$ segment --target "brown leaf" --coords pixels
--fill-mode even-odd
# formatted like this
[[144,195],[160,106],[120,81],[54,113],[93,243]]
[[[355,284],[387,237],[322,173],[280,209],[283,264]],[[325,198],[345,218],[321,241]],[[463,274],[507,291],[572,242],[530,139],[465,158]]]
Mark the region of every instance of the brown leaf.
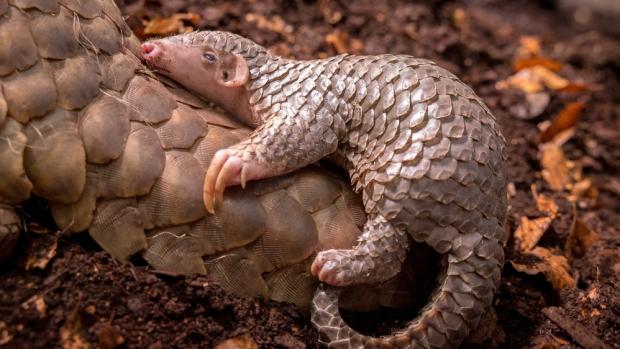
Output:
[[147,22],[143,31],[143,35],[169,35],[189,32],[193,31],[193,27],[185,25],[184,21],[189,21],[195,25],[200,18],[199,14],[189,13],[179,13],[167,18],[156,17]]
[[569,82],[566,86],[559,89],[558,90],[558,91],[565,92],[581,92],[594,90],[597,87],[588,84],[577,82]]
[[528,260],[527,263],[521,264],[514,261],[510,261],[513,267],[518,271],[531,275],[535,275],[541,273],[545,275],[546,279],[550,282],[554,289],[558,291],[564,288],[576,286],[576,281],[569,272],[570,268],[568,261],[565,256],[554,255],[546,248],[538,246],[523,254],[537,257],[537,261]]
[[60,331],[60,338],[62,345],[63,349],[85,349],[90,348],[90,344],[81,336],[82,326],[79,314],[77,310],[70,313]]
[[46,234],[42,234],[32,238],[32,242],[29,248],[25,259],[24,266],[25,270],[31,270],[35,268],[42,269],[46,268],[50,260],[56,256],[58,235],[53,233]]
[[570,261],[574,258],[579,258],[584,256],[592,245],[599,240],[598,234],[590,229],[585,223],[578,218],[576,218],[576,211],[575,214],[575,218],[572,223],[570,232],[565,244],[564,252]]
[[295,37],[293,34],[293,27],[285,21],[282,17],[278,16],[267,17],[260,14],[250,13],[245,15],[245,20],[250,23],[254,23],[258,29],[265,30],[275,32],[280,34],[290,43],[295,43]]
[[532,219],[525,217],[521,217],[521,221],[514,234],[515,238],[519,240],[519,246],[522,251],[528,251],[535,247],[538,242],[544,233],[552,223],[553,219],[549,217],[543,217]]
[[125,343],[125,339],[117,329],[111,325],[105,322],[97,332],[97,336],[99,341],[99,347],[103,349],[113,349],[118,347]]
[[533,36],[521,36],[519,39],[519,46],[516,52],[516,56],[521,59],[528,58],[537,57],[541,55],[541,51],[540,38]]
[[537,58],[522,58],[518,59],[513,63],[513,67],[514,71],[518,71],[523,69],[537,66],[541,66],[547,69],[555,72],[559,71],[562,67],[562,63],[548,58],[535,57]]
[[21,307],[26,310],[33,308],[36,310],[39,315],[40,318],[44,318],[46,314],[47,306],[42,296],[40,295],[35,295],[30,298],[21,304]]
[[541,65],[536,65],[532,67],[526,67],[521,69],[513,75],[497,83],[497,88],[499,89],[514,88],[519,89],[526,93],[534,93],[543,91],[546,88],[561,91],[575,89],[578,85],[571,82],[557,74],[553,71],[546,67]]
[[464,9],[460,8],[456,8],[452,13],[451,15],[451,19],[452,23],[455,27],[461,31],[468,31],[469,29],[469,18],[466,13]]
[[556,202],[551,198],[543,194],[539,194],[535,185],[532,185],[531,189],[532,193],[537,205],[538,210],[548,215],[550,218],[555,219],[558,213],[558,206]]
[[566,158],[563,151],[559,145],[550,142],[539,145],[539,159],[542,169],[541,173],[543,178],[549,185],[552,190],[557,191],[561,191],[568,187],[572,183],[573,175],[573,171],[575,168],[575,164]]
[[332,25],[337,23],[341,21],[343,17],[342,12],[332,8],[330,5],[333,2],[326,0],[320,0],[319,3],[319,8],[322,14],[323,14],[323,18],[325,22]]
[[359,40],[354,38],[352,40],[346,32],[340,30],[336,30],[330,33],[325,36],[325,40],[327,44],[331,46],[338,54],[347,53],[361,53],[364,47],[363,43]]
[[549,333],[545,333],[537,336],[532,340],[532,344],[531,349],[559,349],[570,344],[570,342],[558,337],[553,335]]
[[254,340],[254,339],[247,334],[245,334],[240,336],[223,341],[216,345],[214,349],[257,349],[259,348],[258,344]]
[[541,143],[549,142],[560,132],[570,128],[574,127],[581,115],[584,107],[584,104],[580,102],[572,102],[565,106],[551,122],[550,126],[548,127],[540,133],[538,138]]
[[515,238],[519,240],[519,246],[522,251],[528,251],[534,248],[544,233],[557,216],[558,210],[558,206],[553,199],[537,192],[536,188],[533,184],[532,189],[532,193],[537,204],[537,209],[548,216],[531,219],[527,217],[521,217],[521,221],[514,234]]
[[0,346],[3,346],[11,342],[13,338],[13,336],[8,330],[5,322],[1,321],[0,322]]

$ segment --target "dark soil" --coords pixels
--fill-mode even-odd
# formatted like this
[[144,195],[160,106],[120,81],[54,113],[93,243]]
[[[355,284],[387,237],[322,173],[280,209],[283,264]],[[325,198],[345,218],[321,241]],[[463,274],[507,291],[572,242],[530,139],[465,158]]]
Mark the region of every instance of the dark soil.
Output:
[[[511,262],[531,263],[511,237],[506,248],[507,261],[493,310],[465,347],[538,348],[571,348],[596,343],[601,347],[620,348],[620,178],[620,39],[576,26],[554,8],[553,1],[514,1],[470,0],[409,2],[405,0],[383,1],[212,1],[132,1],[119,1],[136,33],[141,33],[143,20],[187,11],[201,15],[195,28],[230,30],[245,35],[283,55],[301,58],[321,57],[345,51],[361,53],[405,53],[432,59],[457,74],[483,98],[501,123],[508,142],[508,178],[511,188],[509,228],[513,233],[523,216],[539,216],[531,191],[532,184],[559,204],[558,216],[538,244],[561,256],[576,218],[599,236],[593,244],[570,254],[569,274],[576,279],[576,286],[557,291],[543,274],[531,275],[516,271]],[[202,277],[176,277],[152,273],[138,261],[132,266],[117,263],[85,237],[58,238],[57,253],[44,269],[23,270],[24,258],[0,271],[0,347],[12,347],[140,347],[157,348],[180,347],[212,347],[226,339],[246,334],[251,338],[236,348],[251,348],[252,339],[262,348],[316,348],[316,333],[310,325],[308,315],[289,305],[232,296]],[[553,192],[541,176],[538,154],[538,124],[555,116],[568,103],[577,101],[586,103],[573,137],[563,147],[567,157],[581,164],[598,192],[597,198],[569,203],[563,193]],[[513,75],[513,59],[522,35],[538,36],[546,56],[564,64],[560,74],[570,81],[581,81],[592,87],[586,92],[549,91],[550,103],[536,118],[521,118],[526,107],[525,93],[512,89],[498,90],[496,83]],[[19,256],[32,256],[36,251],[39,260],[56,245],[53,235],[30,232],[20,248]],[[403,325],[403,312],[380,312],[357,322],[362,327],[380,326],[383,330]],[[38,206],[25,211],[32,231],[42,230],[34,223],[45,225],[47,219]],[[548,314],[558,306],[559,319]],[[410,310],[404,319],[414,317]]]

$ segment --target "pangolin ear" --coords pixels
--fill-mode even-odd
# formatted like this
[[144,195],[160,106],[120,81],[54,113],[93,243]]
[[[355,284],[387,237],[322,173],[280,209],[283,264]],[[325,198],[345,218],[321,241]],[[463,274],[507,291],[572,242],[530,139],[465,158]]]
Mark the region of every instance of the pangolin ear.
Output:
[[240,54],[224,53],[220,55],[219,65],[215,77],[217,82],[222,85],[228,87],[239,87],[244,85],[249,80],[249,69],[246,61]]

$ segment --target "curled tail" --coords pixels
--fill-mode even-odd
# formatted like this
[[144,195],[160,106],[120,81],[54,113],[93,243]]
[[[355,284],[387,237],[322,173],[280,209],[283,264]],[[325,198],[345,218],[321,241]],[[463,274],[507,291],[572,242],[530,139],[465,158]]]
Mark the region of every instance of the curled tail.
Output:
[[318,330],[320,343],[329,348],[456,348],[478,324],[482,315],[490,305],[496,288],[499,284],[501,267],[503,263],[503,252],[499,240],[483,238],[469,252],[461,256],[460,252],[468,248],[467,242],[464,238],[461,245],[466,247],[462,249],[454,243],[452,250],[446,254],[447,266],[439,279],[439,284],[430,301],[417,318],[411,321],[405,329],[383,337],[373,337],[362,335],[347,325],[340,315],[338,306],[339,288],[323,285],[318,288],[314,296],[312,312],[312,322]]

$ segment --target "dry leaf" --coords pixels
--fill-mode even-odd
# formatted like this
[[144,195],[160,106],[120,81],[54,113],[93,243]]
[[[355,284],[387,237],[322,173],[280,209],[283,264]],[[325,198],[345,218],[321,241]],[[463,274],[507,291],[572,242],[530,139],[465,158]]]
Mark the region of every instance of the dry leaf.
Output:
[[565,257],[552,254],[548,249],[538,246],[523,254],[537,257],[538,261],[527,260],[529,261],[525,264],[521,264],[514,261],[510,261],[513,267],[518,271],[531,275],[535,275],[540,273],[544,274],[546,278],[551,284],[555,290],[560,290],[569,287],[573,287],[576,285],[576,281],[569,272],[570,268],[568,261]]
[[496,85],[498,89],[514,88],[519,89],[526,93],[534,93],[543,91],[545,87],[552,90],[558,90],[560,91],[573,89],[577,85],[562,77],[546,67],[537,64],[536,66],[524,68],[519,71],[505,80],[500,81]]
[[9,343],[10,343],[13,338],[13,335],[9,333],[5,322],[1,321],[0,322],[0,346],[3,346]]
[[[586,224],[579,219],[575,218],[572,224],[570,232],[565,244],[564,250],[565,255],[571,260],[574,258],[579,258],[584,256],[592,245],[599,240],[598,234],[590,229]],[[573,214],[576,216],[576,212]]]
[[191,13],[179,13],[167,18],[156,17],[147,22],[143,31],[143,35],[168,35],[184,33],[193,31],[193,27],[184,25],[184,21],[190,21],[195,25],[200,18],[199,15]]
[[558,91],[565,92],[580,92],[589,91],[594,89],[597,87],[585,83],[577,82],[569,82],[566,86],[559,89],[558,90]]
[[535,58],[522,58],[518,59],[513,63],[513,67],[514,71],[518,71],[523,69],[537,66],[541,66],[549,70],[556,72],[562,68],[562,64],[560,62],[547,58],[543,58],[537,57]]
[[541,48],[540,41],[538,37],[530,36],[520,36],[519,41],[520,45],[516,52],[517,58],[525,59],[526,58],[539,57],[541,54]]
[[557,349],[561,348],[570,344],[570,342],[558,337],[553,335],[549,333],[547,333],[536,336],[532,342],[531,349]]
[[97,332],[97,336],[99,340],[99,347],[102,349],[112,349],[117,348],[125,343],[125,339],[117,329],[108,323],[103,323]]
[[469,19],[466,12],[461,8],[457,8],[452,12],[451,19],[453,25],[461,31],[468,31],[469,27]]
[[295,37],[293,34],[293,27],[289,24],[281,17],[277,15],[269,18],[260,14],[250,13],[245,15],[245,20],[250,23],[254,23],[258,29],[265,30],[275,32],[280,34],[290,43],[295,43]]
[[258,349],[259,347],[257,343],[253,339],[253,338],[246,334],[239,336],[234,338],[228,339],[216,345],[214,349]]
[[62,345],[63,349],[86,349],[90,348],[90,344],[83,338],[81,334],[82,326],[79,314],[77,310],[70,313],[60,331],[60,338]]
[[566,158],[563,151],[559,145],[549,142],[551,143],[545,143],[539,146],[539,159],[542,169],[541,173],[543,178],[549,185],[552,190],[557,191],[561,191],[569,187],[572,182],[572,174],[576,164]]
[[521,217],[521,221],[513,236],[519,240],[519,246],[522,251],[528,251],[535,247],[538,242],[544,233],[552,223],[553,219],[549,217],[543,217],[532,219],[525,217]]
[[44,318],[46,314],[47,307],[45,302],[42,296],[40,295],[35,295],[30,298],[21,304],[21,307],[26,310],[27,310],[32,307],[36,310],[40,317],[40,318]]
[[330,33],[325,36],[325,40],[327,44],[331,46],[338,54],[347,53],[361,53],[364,47],[363,43],[359,40],[354,38],[352,40],[346,32],[340,30],[336,30]]
[[532,193],[537,204],[537,209],[548,216],[544,217],[541,217],[533,219],[526,217],[521,217],[521,221],[514,234],[515,238],[517,238],[519,242],[519,246],[522,251],[528,251],[534,248],[544,233],[557,216],[558,210],[558,206],[554,200],[544,195],[538,193],[536,188],[533,184],[532,189]]
[[322,0],[320,1],[319,2],[319,8],[322,14],[323,14],[323,18],[325,22],[332,25],[337,23],[341,21],[343,17],[342,13],[341,12],[330,7],[330,5],[328,5],[332,2],[327,0]]
[[584,107],[584,104],[580,102],[573,102],[565,106],[551,122],[549,126],[539,134],[539,141],[543,143],[551,141],[558,133],[567,129],[574,127],[580,117]]
[[555,219],[557,216],[559,207],[556,202],[551,198],[543,194],[539,194],[535,185],[532,185],[531,189],[532,193],[537,205],[538,210],[548,215],[550,218]]
[[28,250],[27,256],[25,260],[24,267],[26,270],[30,270],[34,268],[45,269],[52,258],[55,257],[57,250],[57,245],[58,235],[53,233],[37,235],[37,237],[32,239],[32,243]]

